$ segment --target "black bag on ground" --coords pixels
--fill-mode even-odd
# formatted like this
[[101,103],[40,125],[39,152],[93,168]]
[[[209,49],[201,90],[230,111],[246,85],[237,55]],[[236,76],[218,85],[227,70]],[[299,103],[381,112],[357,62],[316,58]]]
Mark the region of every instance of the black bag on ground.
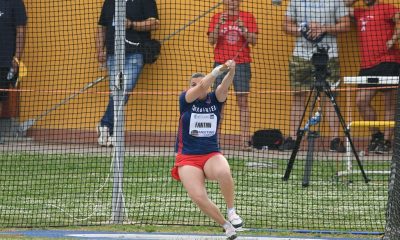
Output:
[[144,62],[146,64],[151,64],[155,62],[158,58],[160,54],[161,50],[161,42],[155,39],[151,39],[141,43],[141,50],[143,54]]
[[279,147],[283,142],[283,136],[280,130],[278,129],[262,129],[264,130],[259,130],[254,133],[252,137],[252,144],[254,148],[258,149],[262,149],[264,145],[265,146],[268,146],[268,149],[277,150]]

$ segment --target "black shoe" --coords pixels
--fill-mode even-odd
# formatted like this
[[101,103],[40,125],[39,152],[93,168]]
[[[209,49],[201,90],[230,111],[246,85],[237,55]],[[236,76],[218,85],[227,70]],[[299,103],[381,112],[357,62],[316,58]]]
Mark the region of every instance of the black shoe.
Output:
[[295,145],[295,141],[290,137],[289,137],[285,139],[282,145],[279,146],[279,150],[283,151],[288,150],[293,150]]
[[343,141],[340,140],[340,138],[334,138],[330,143],[330,147],[329,151],[343,153],[347,152],[346,151]]
[[385,140],[387,141],[381,142],[379,143],[374,152],[378,154],[382,154],[387,153],[390,151],[391,147],[391,142],[389,140]]
[[370,152],[374,152],[380,149],[377,149],[378,147],[381,148],[381,146],[385,144],[384,139],[384,135],[383,133],[379,131],[380,132],[375,133],[371,135],[371,140],[368,147],[368,151]]

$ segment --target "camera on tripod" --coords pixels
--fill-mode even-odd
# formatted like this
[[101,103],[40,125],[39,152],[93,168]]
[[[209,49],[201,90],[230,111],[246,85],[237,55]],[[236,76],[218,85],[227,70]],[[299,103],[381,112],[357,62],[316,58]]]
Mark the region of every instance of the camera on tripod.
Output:
[[[356,150],[345,121],[341,113],[335,98],[335,94],[331,90],[336,88],[340,82],[339,80],[331,86],[327,81],[327,77],[331,75],[328,69],[329,57],[328,53],[329,47],[322,47],[316,44],[312,45],[316,47],[316,52],[314,52],[311,58],[311,63],[314,67],[313,72],[313,76],[315,80],[314,84],[312,87],[301,118],[299,122],[299,127],[303,121],[309,106],[312,114],[321,96],[321,92],[323,92],[331,103],[333,107],[347,139],[350,145],[352,152],[356,159],[361,172],[366,183],[370,181],[366,175],[361,161]],[[304,128],[298,127],[296,140],[283,177],[284,182],[288,180],[293,167],[296,156],[300,148],[301,141],[307,130],[308,134],[308,147],[304,170],[303,181],[302,185],[305,187],[309,186],[309,182],[311,175],[313,160],[314,144],[315,138],[319,137],[319,133],[316,131],[310,131],[308,127],[319,123],[321,119],[321,114],[318,110],[314,117],[310,117]]]
[[328,87],[329,85],[326,81],[327,77],[331,74],[330,73],[327,66],[329,60],[328,49],[317,45],[316,47],[317,51],[312,55],[311,62],[314,67],[313,72],[314,77],[315,79],[315,83],[317,88],[321,88]]

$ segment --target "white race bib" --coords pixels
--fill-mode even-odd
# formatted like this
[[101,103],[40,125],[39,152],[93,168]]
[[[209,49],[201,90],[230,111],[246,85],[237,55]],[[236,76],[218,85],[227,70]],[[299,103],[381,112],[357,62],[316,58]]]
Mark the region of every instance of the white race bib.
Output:
[[216,134],[217,126],[217,116],[213,113],[206,113],[200,114],[196,113],[192,113],[190,121],[189,134],[196,137],[210,137],[215,135]]

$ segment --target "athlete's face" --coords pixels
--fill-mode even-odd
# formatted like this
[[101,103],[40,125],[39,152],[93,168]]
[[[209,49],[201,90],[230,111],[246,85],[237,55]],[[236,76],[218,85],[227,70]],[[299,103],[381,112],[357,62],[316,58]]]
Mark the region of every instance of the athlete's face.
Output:
[[201,80],[203,77],[198,77],[196,78],[192,78],[190,84],[190,88],[192,88],[198,85],[198,84]]
[[[192,88],[198,85],[200,82],[204,77],[199,77],[195,78],[192,78],[190,82],[190,88]],[[199,97],[199,99],[203,99],[207,96],[207,92],[203,92],[205,93],[203,95]]]

